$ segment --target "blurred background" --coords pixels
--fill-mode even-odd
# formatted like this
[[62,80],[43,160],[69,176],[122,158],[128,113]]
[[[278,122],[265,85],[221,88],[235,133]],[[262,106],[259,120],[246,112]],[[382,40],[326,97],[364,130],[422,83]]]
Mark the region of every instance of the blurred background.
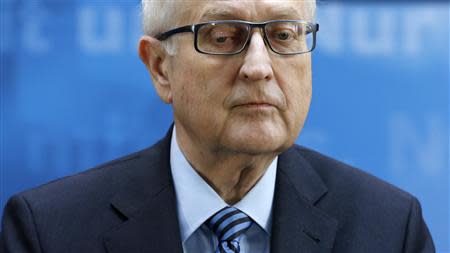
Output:
[[[141,33],[139,0],[122,1],[54,0],[1,0],[1,127],[0,210],[12,194],[57,178],[72,174],[149,146],[164,135],[172,121],[171,108],[160,101],[153,89],[147,71],[137,55],[137,43]],[[318,35],[318,47],[313,54],[313,100],[308,120],[297,142],[369,172],[417,196],[422,205],[424,216],[434,238],[438,252],[450,252],[449,167],[449,4],[445,1],[321,1],[318,10],[318,19],[321,29]]]

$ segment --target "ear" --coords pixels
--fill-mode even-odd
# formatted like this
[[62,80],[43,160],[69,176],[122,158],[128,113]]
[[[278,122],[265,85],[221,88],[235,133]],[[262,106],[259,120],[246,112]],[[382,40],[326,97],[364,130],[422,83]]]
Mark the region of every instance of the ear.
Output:
[[172,103],[172,89],[169,79],[167,69],[169,55],[163,47],[160,41],[152,37],[144,35],[141,38],[139,42],[138,51],[140,57],[142,61],[146,66],[152,78],[153,84],[160,98],[166,103]]

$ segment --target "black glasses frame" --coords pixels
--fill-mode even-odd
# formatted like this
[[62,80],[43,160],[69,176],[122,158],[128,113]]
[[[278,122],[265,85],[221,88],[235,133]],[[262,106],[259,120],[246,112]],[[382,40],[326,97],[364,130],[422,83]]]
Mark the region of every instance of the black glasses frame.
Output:
[[[198,48],[198,32],[202,26],[213,24],[234,23],[244,24],[248,26],[250,31],[254,28],[260,28],[263,33],[263,37],[265,42],[273,52],[282,55],[291,55],[302,54],[310,52],[314,50],[316,46],[316,35],[319,30],[319,24],[301,20],[272,20],[264,22],[251,22],[240,20],[218,20],[208,22],[189,25],[176,28],[160,34],[156,35],[155,38],[161,41],[167,40],[167,39],[176,34],[181,33],[190,32],[194,33],[194,46],[197,52],[205,54],[216,55],[233,55],[241,53],[247,46],[251,36],[251,31],[246,39],[246,40],[241,49],[236,52],[230,53],[215,53],[205,52]],[[313,34],[313,44],[310,50],[305,52],[293,53],[284,53],[276,51],[272,46],[267,37],[265,28],[267,24],[280,23],[281,22],[296,22],[305,24],[309,25]]]

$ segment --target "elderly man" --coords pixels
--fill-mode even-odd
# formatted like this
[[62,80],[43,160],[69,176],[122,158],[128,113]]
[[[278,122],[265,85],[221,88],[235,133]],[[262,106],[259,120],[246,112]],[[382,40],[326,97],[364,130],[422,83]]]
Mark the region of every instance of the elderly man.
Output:
[[314,21],[315,1],[157,1],[147,0],[143,3],[145,34],[139,43],[139,54],[151,74],[154,86],[161,99],[173,107],[174,123],[165,138],[150,148],[77,175],[63,179],[17,195],[8,202],[3,220],[1,243],[4,250],[11,253],[28,252],[64,253],[69,252],[104,252],[117,253],[150,252],[290,253],[295,252],[434,252],[433,243],[423,219],[418,201],[412,196],[365,173],[308,149],[293,144],[303,126],[311,100],[311,52],[314,48],[319,27]]

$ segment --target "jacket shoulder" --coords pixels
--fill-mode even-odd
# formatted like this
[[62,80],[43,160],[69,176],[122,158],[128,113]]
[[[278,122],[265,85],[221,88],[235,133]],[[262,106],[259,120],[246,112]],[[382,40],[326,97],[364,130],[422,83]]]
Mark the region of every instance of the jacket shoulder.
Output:
[[435,252],[431,236],[423,218],[420,204],[416,197],[405,191],[366,172],[307,148],[299,146],[293,146],[294,150],[311,165],[314,170],[320,177],[327,188],[327,193],[315,204],[318,208],[339,221],[339,231],[336,238],[335,251],[340,252],[366,252],[373,250],[380,252],[386,252],[386,250],[374,250],[381,245],[393,252]]
[[330,193],[337,192],[342,194],[346,193],[348,194],[352,193],[352,196],[359,195],[369,196],[366,194],[375,195],[371,197],[391,198],[395,198],[398,200],[410,201],[415,198],[409,193],[365,171],[347,164],[308,148],[301,146],[295,145],[294,148],[312,167],[319,175],[329,190]]
[[36,187],[17,194],[17,195],[29,201],[43,202],[41,204],[47,206],[56,200],[69,202],[84,195],[88,198],[94,198],[98,199],[99,195],[108,195],[108,193],[112,193],[119,188],[122,182],[129,172],[130,168],[137,166],[150,151],[147,149],[119,158],[75,174],[57,179]]
[[3,242],[10,252],[29,252],[20,250],[23,246],[43,249],[47,252],[74,252],[97,252],[92,249],[103,249],[102,240],[98,240],[106,232],[120,225],[124,220],[128,219],[113,203],[116,197],[126,192],[128,197],[143,200],[152,190],[156,191],[165,187],[169,184],[167,169],[168,163],[168,142],[169,138],[165,138],[151,147],[74,175],[65,177],[17,194],[10,198],[5,208],[2,224],[3,233],[0,237],[0,247]]
[[87,252],[86,249],[103,248],[102,241],[95,239],[101,236],[104,232],[112,229],[123,222],[123,216],[115,210],[111,204],[111,199],[121,190],[129,187],[130,182],[134,180],[131,172],[142,166],[148,165],[148,160],[152,160],[152,149],[147,149],[107,163],[74,175],[55,180],[37,187],[17,194],[11,197],[5,206],[2,224],[3,236],[0,240],[0,246],[4,242],[9,252],[29,252],[21,248],[36,249],[32,252],[40,252],[39,249],[46,249],[46,252],[70,252]]

